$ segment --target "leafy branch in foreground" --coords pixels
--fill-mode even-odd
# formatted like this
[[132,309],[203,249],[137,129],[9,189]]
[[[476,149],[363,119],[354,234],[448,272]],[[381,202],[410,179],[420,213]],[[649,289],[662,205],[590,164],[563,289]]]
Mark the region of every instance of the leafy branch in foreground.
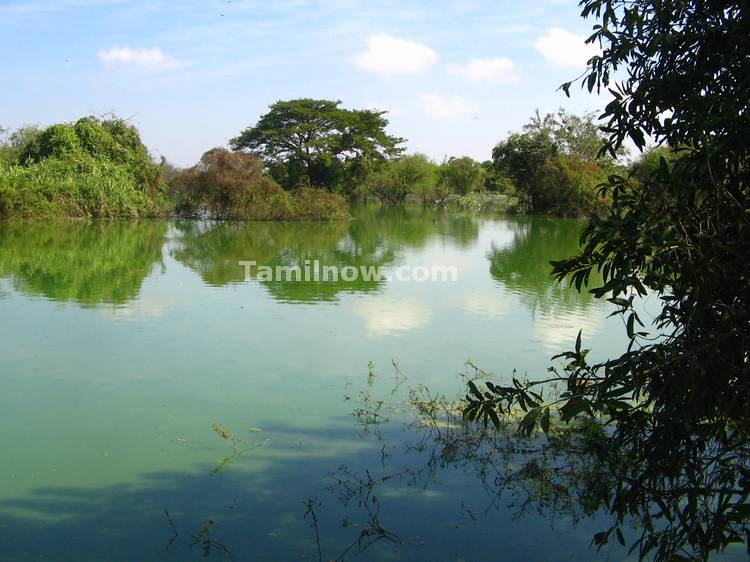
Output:
[[[553,264],[556,278],[570,280],[580,291],[599,273],[603,282],[589,289],[597,298],[608,298],[625,323],[629,344],[623,355],[592,366],[579,346],[562,356],[568,362],[563,373],[552,377],[566,389],[549,404],[541,398],[542,381],[481,389],[471,385],[467,417],[497,424],[499,413],[519,409],[526,412],[520,427],[526,434],[538,425],[547,430],[552,409],[567,423],[580,415],[598,418],[608,427],[606,446],[598,454],[615,478],[597,500],[614,518],[613,528],[594,538],[601,546],[616,531],[627,517],[639,520],[642,533],[633,546],[642,560],[703,560],[750,535],[750,265],[746,257],[750,252],[750,74],[747,69],[750,46],[750,16],[742,2],[631,0],[582,0],[583,16],[597,19],[589,40],[603,50],[591,59],[581,84],[589,90],[608,91],[613,98],[601,116],[607,138],[600,153],[614,154],[628,138],[642,150],[648,137],[672,150],[672,158],[661,157],[658,168],[644,181],[612,174],[600,189],[613,201],[606,217],[592,219],[583,233],[579,255]],[[654,294],[662,306],[652,329],[643,328],[635,311],[637,298]]]

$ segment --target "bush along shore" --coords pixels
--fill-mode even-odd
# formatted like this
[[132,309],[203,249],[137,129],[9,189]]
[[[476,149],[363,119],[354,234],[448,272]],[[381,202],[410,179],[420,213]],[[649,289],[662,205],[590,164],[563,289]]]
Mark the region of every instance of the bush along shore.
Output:
[[562,111],[544,116],[536,114],[520,132],[510,134],[492,149],[492,159],[480,163],[467,156],[447,158],[441,164],[420,153],[404,154],[403,139],[387,135],[384,112],[342,109],[337,101],[302,99],[274,103],[267,114],[229,143],[232,150],[217,148],[207,151],[195,166],[179,170],[163,159],[157,163],[143,143],[136,128],[122,119],[88,117],[42,129],[29,125],[12,132],[0,128],[0,219],[24,219],[28,220],[163,217],[203,218],[226,220],[340,220],[348,218],[348,201],[376,201],[384,205],[419,204],[429,206],[562,216],[588,216],[605,213],[612,201],[596,188],[613,175],[628,176],[636,183],[648,180],[662,158],[674,159],[669,147],[654,148],[628,167],[621,163],[623,154],[599,155],[604,141],[592,115],[576,116]]
[[285,190],[266,174],[259,159],[249,154],[216,149],[207,152],[195,167],[180,172],[165,162],[156,163],[142,142],[136,129],[122,120],[85,117],[74,123],[59,124],[43,129],[25,127],[4,137],[0,150],[0,219],[38,220],[159,217],[176,216],[220,219],[291,220],[340,220],[348,217],[348,208],[344,197],[322,190],[304,188]]

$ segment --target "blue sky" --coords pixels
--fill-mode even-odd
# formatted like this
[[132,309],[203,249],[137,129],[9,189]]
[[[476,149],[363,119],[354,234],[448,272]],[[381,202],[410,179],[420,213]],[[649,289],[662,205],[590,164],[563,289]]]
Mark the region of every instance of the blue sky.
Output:
[[591,52],[582,42],[593,22],[581,20],[575,0],[409,2],[281,0],[277,1],[215,0],[0,0],[0,47],[3,81],[0,91],[0,126],[16,127],[26,123],[46,124],[111,112],[133,120],[152,152],[182,166],[193,164],[207,148],[221,146],[253,122],[276,100],[303,97],[340,99],[346,107],[388,109],[391,133],[408,139],[408,150],[424,152],[437,160],[456,154],[488,159],[493,145],[526,122],[536,108],[549,112],[559,107],[578,112],[602,107],[603,101],[576,87],[569,101],[556,87],[581,73]]

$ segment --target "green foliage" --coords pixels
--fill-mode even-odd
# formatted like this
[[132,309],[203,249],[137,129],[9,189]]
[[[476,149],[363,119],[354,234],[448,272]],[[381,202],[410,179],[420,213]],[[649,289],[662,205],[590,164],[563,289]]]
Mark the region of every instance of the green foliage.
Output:
[[510,195],[516,194],[517,189],[513,181],[505,170],[497,169],[492,160],[483,161],[481,165],[484,171],[484,188],[488,191]]
[[24,164],[29,163],[38,163],[48,158],[61,159],[71,156],[75,156],[82,155],[83,149],[75,127],[67,124],[57,124],[49,127],[40,133],[33,142],[28,144],[21,153],[19,157],[20,162]]
[[559,151],[547,132],[531,133],[513,133],[504,141],[495,146],[492,153],[495,174],[509,178],[520,194],[530,201],[532,208],[535,212],[542,212],[546,210],[541,208],[535,200],[535,196],[541,191],[541,171],[547,160],[556,156]]
[[0,218],[46,219],[59,217],[78,218],[107,218],[163,215],[167,209],[159,167],[152,161],[135,128],[118,119],[100,120],[87,116],[73,124],[57,124],[40,131],[34,127],[25,127],[13,133],[6,144],[6,155],[11,154],[10,166],[0,167]]
[[393,173],[401,184],[405,187],[408,193],[416,195],[424,205],[429,203],[434,196],[434,190],[437,182],[438,166],[424,154],[418,153],[414,153],[416,154],[403,156],[391,162],[390,167]]
[[167,205],[162,193],[152,194],[140,188],[127,168],[123,165],[98,161],[89,157],[73,162],[55,159],[49,159],[26,167],[16,166],[0,169],[0,218],[38,219],[73,218],[131,218],[163,215],[167,210]]
[[[600,547],[613,535],[624,544],[621,528],[630,517],[639,520],[642,533],[632,546],[642,560],[650,556],[656,561],[707,560],[732,543],[744,542],[750,531],[750,366],[747,349],[750,338],[750,273],[747,256],[750,252],[750,75],[746,71],[750,40],[750,23],[743,2],[662,2],[654,0],[583,0],[583,15],[598,20],[589,41],[602,44],[602,55],[591,58],[581,85],[590,91],[606,89],[614,96],[603,114],[607,139],[602,152],[614,157],[627,138],[643,149],[647,135],[661,145],[684,148],[677,159],[647,154],[635,178],[611,173],[605,191],[613,198],[606,216],[593,218],[585,230],[579,255],[554,264],[555,274],[616,305],[630,341],[626,354],[592,365],[579,337],[574,350],[564,353],[565,370],[550,377],[566,389],[557,399],[545,400],[540,391],[547,381],[470,389],[468,417],[496,422],[491,412],[519,408],[527,412],[521,429],[528,431],[545,420],[545,408],[555,409],[564,423],[586,415],[609,425],[606,442],[595,455],[614,478],[594,498],[597,505],[612,512],[613,525],[593,538]],[[663,306],[652,327],[646,325],[635,310],[636,296],[655,295]],[[620,82],[612,80],[613,69],[627,68]],[[601,283],[592,277],[599,271]]]
[[33,141],[41,132],[38,126],[34,125],[25,125],[12,132],[4,128],[0,127],[0,167],[4,164],[9,165],[18,164],[21,153],[27,145]]
[[339,220],[349,217],[346,203],[340,196],[308,188],[301,188],[292,192],[285,191],[264,173],[260,160],[251,154],[239,152],[232,153],[219,147],[204,153],[199,164],[176,175],[170,184],[170,194],[178,213],[183,216],[239,220],[253,219],[258,220],[304,219],[309,220]]
[[560,110],[555,114],[548,114],[543,117],[537,112],[520,133],[514,133],[494,148],[492,166],[494,181],[504,186],[513,185],[520,196],[526,200],[532,212],[568,216],[589,215],[602,212],[608,202],[598,196],[596,187],[617,169],[613,158],[596,158],[604,142],[603,134],[599,133],[592,114],[577,116]]
[[161,180],[158,166],[152,161],[147,149],[142,143],[136,128],[119,119],[100,120],[93,117],[85,117],[72,124],[56,124],[44,130],[26,145],[19,158],[22,164],[38,163],[50,158],[69,161],[85,159],[89,157],[95,160],[119,164],[127,168],[141,188],[153,191],[160,187]]
[[442,164],[439,171],[439,181],[449,192],[464,195],[480,190],[484,187],[485,175],[484,169],[481,164],[468,157],[452,157]]
[[306,98],[275,102],[255,125],[248,128],[229,142],[233,150],[247,150],[261,158],[275,180],[288,190],[302,186],[319,187],[349,195],[389,158],[397,155],[402,151],[398,146],[404,140],[389,135],[384,131],[389,122],[383,117],[385,112],[365,110],[348,110],[340,107],[341,102]]
[[419,201],[424,205],[435,203],[445,205],[451,195],[466,196],[484,188],[486,174],[483,166],[469,157],[451,158],[439,166],[423,154],[418,153],[393,159],[371,177],[368,183],[369,192],[375,195],[383,204],[403,204],[407,199]]
[[535,204],[544,209],[549,213],[562,216],[576,216],[582,214],[600,214],[605,213],[609,203],[609,198],[600,194],[595,188],[607,180],[607,173],[601,166],[594,162],[583,160],[573,155],[560,153],[553,157],[548,159],[541,168],[539,182],[539,191],[535,199]]
[[412,155],[406,155],[390,161],[377,172],[372,175],[367,184],[369,192],[373,194],[384,204],[402,204],[409,195],[414,195],[424,204],[431,202],[436,196],[438,176],[438,166],[424,154],[416,153]]
[[663,146],[657,146],[646,150],[632,166],[629,174],[631,178],[642,184],[648,183],[657,176],[661,167],[661,160],[663,159],[668,163],[675,159],[679,158],[679,154],[667,147]]

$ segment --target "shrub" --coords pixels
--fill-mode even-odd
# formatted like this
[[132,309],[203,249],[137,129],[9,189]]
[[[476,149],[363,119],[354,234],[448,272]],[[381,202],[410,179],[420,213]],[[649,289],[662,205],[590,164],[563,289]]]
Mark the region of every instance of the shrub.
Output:
[[56,124],[40,132],[31,126],[17,131],[9,146],[17,153],[8,163],[0,166],[0,218],[46,219],[64,217],[75,218],[105,218],[151,216],[165,214],[167,207],[160,167],[152,161],[135,128],[118,119],[101,120],[87,116],[73,124]]
[[64,217],[73,218],[108,218],[156,216],[163,214],[168,209],[162,193],[151,193],[138,187],[129,170],[121,164],[97,161],[89,157],[73,161],[51,159],[29,166],[12,166],[0,169],[0,218],[47,219]]
[[540,174],[540,189],[534,200],[536,211],[563,216],[575,216],[597,214],[603,213],[608,205],[608,201],[599,195],[597,186],[607,179],[606,173],[596,163],[583,161],[576,156],[572,155],[559,154],[547,160],[542,167]]
[[481,164],[468,157],[453,157],[444,162],[440,167],[439,175],[440,177],[439,182],[445,186],[449,192],[464,195],[480,190],[484,187],[485,175],[485,171]]
[[240,152],[230,152],[221,148],[215,148],[205,153],[197,165],[176,175],[170,185],[170,194],[175,202],[175,210],[180,216],[238,220],[278,220],[287,219],[326,220],[347,218],[348,214],[345,200],[337,195],[308,188],[287,192],[265,174],[260,160],[252,155]]
[[371,175],[367,188],[384,204],[402,204],[410,195],[425,205],[434,200],[436,196],[438,183],[438,166],[424,154],[416,153],[411,155],[402,156],[390,161],[378,171]]
[[379,200],[383,204],[400,204],[404,202],[409,194],[409,187],[390,165],[389,166],[372,175],[369,180],[370,190]]

